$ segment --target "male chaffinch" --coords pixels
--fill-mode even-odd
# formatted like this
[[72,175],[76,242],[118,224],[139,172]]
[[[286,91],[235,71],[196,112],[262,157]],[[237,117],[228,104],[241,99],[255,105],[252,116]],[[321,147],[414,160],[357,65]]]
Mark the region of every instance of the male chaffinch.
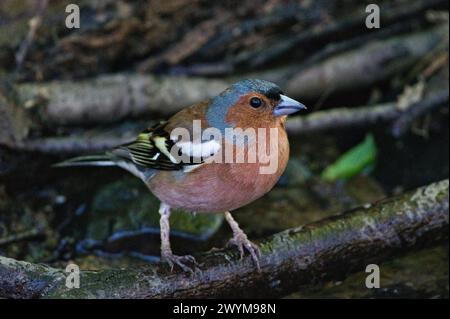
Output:
[[[277,85],[267,81],[252,79],[237,82],[217,96],[207,101],[200,102],[182,110],[168,120],[142,132],[134,142],[122,145],[103,155],[78,157],[62,163],[58,166],[92,165],[97,166],[119,166],[140,178],[160,201],[161,258],[173,268],[174,263],[186,271],[193,271],[184,263],[196,261],[192,256],[177,256],[172,253],[169,238],[170,227],[169,222],[171,207],[196,212],[222,212],[234,233],[230,243],[237,246],[242,259],[245,248],[250,254],[259,270],[259,248],[249,240],[232,216],[230,212],[255,200],[271,190],[285,169],[289,155],[289,145],[284,125],[287,115],[305,108],[303,104],[285,96]],[[267,163],[259,149],[267,155],[266,148],[276,155],[276,166],[268,173],[263,173],[262,169]],[[195,135],[193,140],[179,139],[181,131]],[[210,134],[206,140],[200,137],[194,126],[200,124],[200,133]],[[229,134],[229,129],[238,129],[233,134]],[[237,161],[238,156],[242,156],[241,161]],[[251,152],[255,152],[256,156],[252,157]]]

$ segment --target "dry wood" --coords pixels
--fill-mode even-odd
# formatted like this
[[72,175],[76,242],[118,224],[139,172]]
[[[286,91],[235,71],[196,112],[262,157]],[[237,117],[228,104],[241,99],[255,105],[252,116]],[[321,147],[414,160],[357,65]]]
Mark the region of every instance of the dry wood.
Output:
[[[216,95],[236,79],[208,79],[141,75],[135,74],[116,74],[76,82],[56,81],[39,84],[21,84],[16,87],[18,99],[26,107],[38,111],[42,122],[48,125],[81,125],[112,122],[145,115],[154,114],[167,116],[188,105]],[[343,53],[303,70],[297,74],[292,74],[292,68],[245,75],[238,78],[255,77],[274,81],[284,88],[288,95],[302,99],[317,97],[329,91],[339,91],[369,85],[389,77],[409,67],[427,52],[438,45],[448,33],[448,28],[440,27],[421,33],[399,37],[368,45],[352,51]]]

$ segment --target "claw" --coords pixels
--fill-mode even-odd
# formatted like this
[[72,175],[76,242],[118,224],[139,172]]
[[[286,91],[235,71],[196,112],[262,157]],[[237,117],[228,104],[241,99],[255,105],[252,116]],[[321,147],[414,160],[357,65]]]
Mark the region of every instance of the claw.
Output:
[[244,249],[248,251],[250,254],[259,272],[261,270],[259,262],[259,258],[261,254],[259,247],[248,239],[244,232],[240,232],[236,232],[233,237],[228,243],[228,245],[238,246],[236,247],[238,248],[240,255],[240,259],[243,259],[244,255]]
[[[170,253],[166,253],[160,258],[164,261],[168,263],[171,269],[172,273],[175,265],[176,265],[180,267],[184,272],[188,272],[192,274],[194,273],[195,266],[197,266],[197,263],[194,257],[190,255],[180,256],[174,255]],[[192,268],[186,265],[185,263],[190,263],[194,264],[194,267]]]
[[261,270],[259,262],[259,258],[261,255],[260,251],[257,245],[248,240],[247,236],[239,226],[237,222],[233,218],[229,211],[227,211],[223,214],[225,218],[229,224],[233,232],[233,238],[229,242],[229,244],[237,246],[240,254],[240,258],[242,259],[244,255],[244,249],[248,251],[251,255],[252,259],[256,266],[258,271],[262,271]]

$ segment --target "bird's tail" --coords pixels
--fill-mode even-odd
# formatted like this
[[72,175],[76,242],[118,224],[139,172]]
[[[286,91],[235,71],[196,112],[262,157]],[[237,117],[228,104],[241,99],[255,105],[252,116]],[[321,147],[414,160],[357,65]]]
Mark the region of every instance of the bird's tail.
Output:
[[84,166],[117,166],[117,163],[110,154],[101,154],[99,155],[93,155],[83,156],[72,158],[62,162],[52,165],[55,167],[61,167]]
[[144,169],[140,168],[131,161],[112,153],[104,153],[106,154],[94,155],[82,156],[73,158],[53,165],[53,167],[64,167],[87,166],[116,166],[126,170],[142,180],[146,181],[150,179],[154,174],[156,170],[150,169]]

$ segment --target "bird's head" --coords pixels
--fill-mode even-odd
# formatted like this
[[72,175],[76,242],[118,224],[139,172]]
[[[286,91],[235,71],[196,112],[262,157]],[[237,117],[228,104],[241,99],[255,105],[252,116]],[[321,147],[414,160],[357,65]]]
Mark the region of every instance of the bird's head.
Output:
[[222,129],[229,127],[239,127],[244,129],[250,127],[272,127],[285,121],[286,116],[306,108],[303,104],[284,95],[281,89],[275,84],[267,81],[255,79],[246,79],[238,82],[232,85],[220,94],[211,100],[208,107],[206,117],[210,125]]

